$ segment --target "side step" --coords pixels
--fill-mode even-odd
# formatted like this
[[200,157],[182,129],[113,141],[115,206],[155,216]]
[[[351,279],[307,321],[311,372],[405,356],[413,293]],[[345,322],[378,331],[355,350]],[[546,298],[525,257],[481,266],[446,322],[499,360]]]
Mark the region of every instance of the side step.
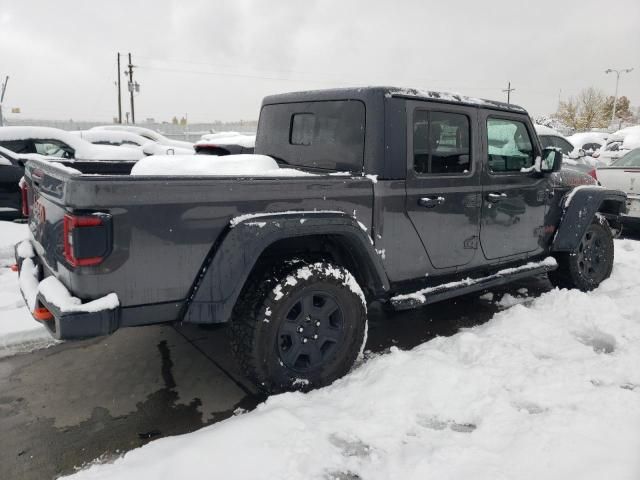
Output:
[[437,302],[462,295],[508,283],[516,280],[549,272],[557,269],[557,261],[552,257],[548,257],[539,262],[531,262],[519,267],[503,269],[489,276],[476,278],[467,278],[463,280],[430,287],[411,293],[398,295],[391,298],[390,302],[395,310],[406,310]]

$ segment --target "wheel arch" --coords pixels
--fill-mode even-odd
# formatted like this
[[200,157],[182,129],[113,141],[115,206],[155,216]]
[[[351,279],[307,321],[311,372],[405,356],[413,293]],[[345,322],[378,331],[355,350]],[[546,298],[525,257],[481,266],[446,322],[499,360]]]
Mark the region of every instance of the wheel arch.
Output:
[[600,213],[612,223],[619,224],[619,216],[625,212],[626,196],[625,192],[597,187],[580,187],[569,192],[562,201],[564,211],[551,246],[551,252],[571,252],[577,247],[588,226],[593,220],[597,213]]
[[189,294],[182,317],[184,322],[201,323],[218,323],[230,320],[233,309],[243,289],[253,274],[266,265],[296,257],[309,261],[320,259],[332,261],[345,267],[353,274],[369,300],[383,296],[389,289],[389,282],[380,258],[374,249],[371,237],[354,218],[339,212],[302,212],[282,214],[277,213],[252,217],[231,224],[221,239],[212,248],[204,262]]

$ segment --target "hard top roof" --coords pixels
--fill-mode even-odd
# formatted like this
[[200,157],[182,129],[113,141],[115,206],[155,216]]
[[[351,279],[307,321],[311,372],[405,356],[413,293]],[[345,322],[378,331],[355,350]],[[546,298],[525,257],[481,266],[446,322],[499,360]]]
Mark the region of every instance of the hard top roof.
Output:
[[378,96],[412,98],[420,100],[457,104],[521,113],[526,113],[525,109],[517,105],[497,101],[465,96],[456,93],[442,92],[411,88],[388,87],[378,86],[361,87],[315,90],[278,94],[265,97],[263,101],[263,105],[283,103],[330,100],[342,100],[353,99],[366,101]]

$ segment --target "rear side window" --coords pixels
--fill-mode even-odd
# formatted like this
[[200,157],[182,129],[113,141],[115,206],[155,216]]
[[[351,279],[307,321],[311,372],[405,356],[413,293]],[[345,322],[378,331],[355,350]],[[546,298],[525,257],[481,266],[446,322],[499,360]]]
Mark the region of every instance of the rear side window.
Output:
[[29,141],[24,140],[12,140],[8,141],[4,141],[0,142],[0,146],[1,146],[16,153],[35,153],[30,147]]
[[419,174],[465,174],[471,171],[470,140],[469,118],[463,114],[418,110],[414,114],[413,131],[414,171]]
[[285,164],[314,170],[363,172],[365,129],[365,107],[362,102],[354,100],[341,100],[267,105],[262,108],[256,141],[255,153],[271,156]]
[[534,153],[532,141],[525,124],[519,121],[507,119],[489,118],[487,122],[488,164],[491,172],[518,172],[523,168],[530,168],[534,163]]

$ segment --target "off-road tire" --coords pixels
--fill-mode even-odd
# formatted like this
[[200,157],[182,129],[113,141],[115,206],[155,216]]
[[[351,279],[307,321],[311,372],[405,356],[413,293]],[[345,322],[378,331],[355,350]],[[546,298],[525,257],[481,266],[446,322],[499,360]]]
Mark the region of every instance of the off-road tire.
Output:
[[261,390],[269,394],[293,390],[308,390],[327,385],[346,374],[350,370],[362,349],[366,340],[367,314],[365,298],[355,279],[346,268],[326,262],[307,264],[294,260],[266,270],[265,274],[256,276],[245,288],[236,306],[229,330],[233,352],[245,374]]
[[577,249],[573,252],[556,254],[558,268],[548,274],[550,281],[556,287],[570,289],[574,288],[584,291],[594,290],[599,284],[610,276],[613,267],[614,255],[613,235],[608,223],[603,217],[597,216],[584,233]]

